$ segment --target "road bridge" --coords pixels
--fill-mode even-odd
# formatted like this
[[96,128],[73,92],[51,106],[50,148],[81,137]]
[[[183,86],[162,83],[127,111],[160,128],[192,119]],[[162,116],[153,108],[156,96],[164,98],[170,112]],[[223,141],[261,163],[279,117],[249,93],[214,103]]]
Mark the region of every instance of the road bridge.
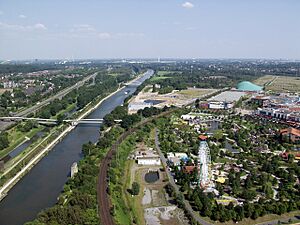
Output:
[[[27,117],[16,116],[12,116],[10,117],[0,117],[0,120],[7,121],[14,121],[31,120],[40,122],[42,123],[55,124],[59,123],[57,119],[47,119],[43,118]],[[97,119],[67,119],[63,120],[63,122],[70,123],[73,125],[76,125],[80,123],[91,124],[98,124],[103,123],[104,118],[98,118],[100,119],[95,118]],[[121,122],[123,121],[121,120],[113,120],[118,123]]]

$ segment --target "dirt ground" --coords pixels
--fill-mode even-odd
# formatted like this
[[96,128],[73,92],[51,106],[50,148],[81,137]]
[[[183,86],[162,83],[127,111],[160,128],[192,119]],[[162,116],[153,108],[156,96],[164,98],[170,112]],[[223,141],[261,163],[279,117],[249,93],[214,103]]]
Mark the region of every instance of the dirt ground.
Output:
[[[158,108],[162,108],[165,106],[169,106],[173,105],[179,107],[189,104],[196,100],[197,98],[201,98],[211,94],[217,91],[216,89],[205,89],[193,88],[189,88],[185,90],[178,91],[174,90],[172,93],[162,94],[158,94],[158,92],[152,92],[152,87],[148,86],[147,86],[136,96],[131,99],[130,102],[131,104],[144,102],[145,100],[156,101],[161,101],[160,103],[153,105]],[[131,113],[135,113],[133,112],[128,112]]]
[[0,88],[0,95],[4,93],[6,91],[8,91],[12,92],[13,89],[6,89]]
[[[139,182],[143,195],[141,199],[141,203],[139,207],[143,207],[144,217],[146,225],[188,225],[188,221],[185,219],[183,211],[176,206],[172,204],[165,191],[164,187],[167,183],[166,179],[167,177],[166,173],[161,170],[162,166],[140,166],[134,163],[131,168],[131,181],[135,180]],[[157,170],[159,173],[159,180],[153,183],[147,183],[144,178],[145,174],[149,172],[149,170]]]

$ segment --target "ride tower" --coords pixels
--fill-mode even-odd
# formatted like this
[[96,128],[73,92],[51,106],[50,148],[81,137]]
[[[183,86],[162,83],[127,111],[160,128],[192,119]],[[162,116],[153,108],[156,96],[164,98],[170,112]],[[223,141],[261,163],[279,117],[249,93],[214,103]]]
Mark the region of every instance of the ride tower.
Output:
[[211,186],[211,161],[210,150],[206,140],[207,140],[207,136],[203,135],[200,135],[199,138],[200,142],[198,152],[198,185],[202,187],[202,188],[206,188]]

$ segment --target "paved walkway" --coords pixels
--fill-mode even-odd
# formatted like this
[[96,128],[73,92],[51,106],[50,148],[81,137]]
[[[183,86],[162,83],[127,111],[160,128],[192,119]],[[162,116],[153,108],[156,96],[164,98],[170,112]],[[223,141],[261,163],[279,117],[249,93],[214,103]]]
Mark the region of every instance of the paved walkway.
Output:
[[[168,169],[167,164],[167,160],[161,151],[159,144],[158,135],[158,131],[156,128],[155,133],[155,142],[156,148],[158,152],[164,167],[165,167],[166,172],[170,183],[173,187],[174,188],[177,195],[178,195],[181,193],[178,186],[175,182],[173,177]],[[187,200],[184,200],[183,202],[185,206],[185,208],[196,221],[203,225],[212,225],[212,224],[206,221],[199,216],[192,208],[190,204]]]

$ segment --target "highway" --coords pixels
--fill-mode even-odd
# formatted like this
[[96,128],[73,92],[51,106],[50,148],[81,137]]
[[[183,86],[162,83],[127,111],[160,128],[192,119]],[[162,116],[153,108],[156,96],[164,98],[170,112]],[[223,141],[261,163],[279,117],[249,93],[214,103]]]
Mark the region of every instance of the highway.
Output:
[[86,77],[82,80],[78,82],[74,85],[63,90],[52,96],[51,96],[38,104],[35,105],[22,111],[15,114],[14,115],[14,116],[21,117],[27,116],[29,114],[35,112],[42,107],[48,104],[55,99],[58,99],[63,97],[69,93],[73,90],[78,88],[84,85],[89,79],[94,78],[97,74],[97,72],[93,74]]
[[[26,172],[28,170],[36,164],[45,154],[46,153],[50,150],[67,134],[75,128],[78,124],[79,123],[76,123],[69,126],[56,138],[39,153],[32,159],[30,160],[28,164],[24,167],[11,179],[1,187],[0,188],[0,200],[6,195],[9,190]],[[73,121],[77,121],[86,120],[89,122],[89,120],[101,120],[101,124],[103,119],[83,119],[98,107],[107,99],[114,95],[118,92],[124,88],[125,87],[122,87],[111,93],[107,96],[99,101],[95,106],[96,107],[91,108],[87,111],[81,115],[75,120]],[[1,177],[3,176],[15,168],[15,166],[19,164],[28,154],[27,154],[17,162],[3,173]],[[46,140],[53,134],[51,133],[46,137],[44,138],[42,142],[30,151],[31,152],[33,151],[42,144],[43,144],[45,139]],[[120,120],[116,120],[116,122],[120,122]],[[96,122],[91,121],[94,123]]]
[[[49,104],[49,103],[55,99],[58,99],[63,97],[69,93],[73,90],[82,86],[86,83],[85,82],[92,78],[95,78],[97,74],[97,72],[95,73],[90,75],[86,77],[82,80],[78,82],[74,85],[65,89],[50,97],[40,102],[40,103],[30,107],[20,112],[13,114],[14,116],[19,117],[24,117],[30,114],[35,112],[44,106]],[[5,129],[13,124],[15,122],[4,122],[0,121],[0,131]]]

